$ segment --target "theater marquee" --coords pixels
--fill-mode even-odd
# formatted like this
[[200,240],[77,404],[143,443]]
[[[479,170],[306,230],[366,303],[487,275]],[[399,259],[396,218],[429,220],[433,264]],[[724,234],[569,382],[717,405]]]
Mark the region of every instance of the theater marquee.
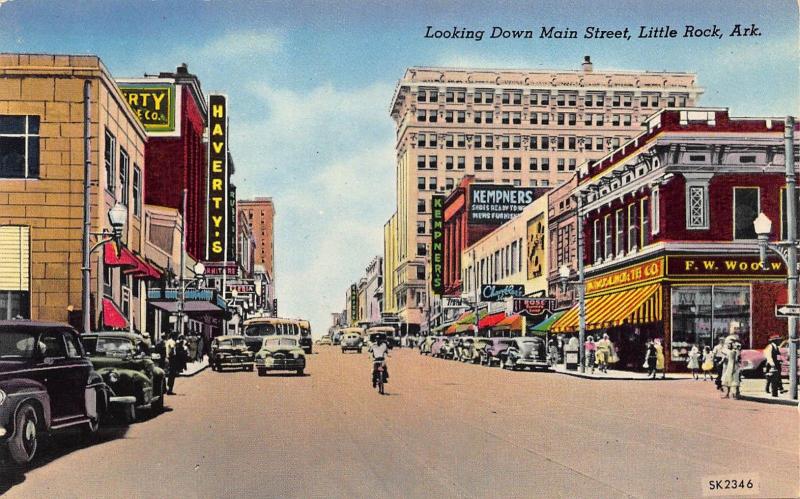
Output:
[[207,239],[206,260],[214,262],[224,261],[226,252],[228,212],[228,191],[229,177],[228,173],[227,142],[228,119],[227,114],[227,100],[225,95],[209,95],[208,118],[209,135],[208,152],[208,163],[209,161],[207,196],[208,203],[207,218]]

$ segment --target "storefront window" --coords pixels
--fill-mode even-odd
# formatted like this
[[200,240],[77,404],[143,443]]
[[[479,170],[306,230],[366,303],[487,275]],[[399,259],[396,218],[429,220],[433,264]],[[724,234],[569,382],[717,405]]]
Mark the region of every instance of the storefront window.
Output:
[[672,324],[671,357],[673,361],[685,361],[692,344],[714,347],[719,338],[732,334],[738,334],[745,349],[750,347],[750,288],[742,286],[681,286],[672,288]]

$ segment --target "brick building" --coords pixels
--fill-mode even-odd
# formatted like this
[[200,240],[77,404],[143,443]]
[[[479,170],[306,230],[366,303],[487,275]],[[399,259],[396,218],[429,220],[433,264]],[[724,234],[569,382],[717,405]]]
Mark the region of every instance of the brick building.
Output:
[[270,279],[274,282],[274,225],[275,209],[273,201],[271,197],[257,197],[251,200],[240,199],[237,203],[237,211],[244,213],[252,226],[252,231],[255,242],[254,264],[263,266]]

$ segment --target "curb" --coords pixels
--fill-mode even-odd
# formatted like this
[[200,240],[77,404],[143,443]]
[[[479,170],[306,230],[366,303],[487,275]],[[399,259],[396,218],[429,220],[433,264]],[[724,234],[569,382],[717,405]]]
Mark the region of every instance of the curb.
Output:
[[775,398],[755,397],[757,396],[740,395],[740,400],[744,400],[768,404],[777,405],[798,406],[798,401],[787,399]]
[[207,363],[206,365],[197,370],[192,373],[188,374],[181,373],[178,377],[192,377],[198,374],[208,368],[209,366]]
[[647,381],[651,382],[656,381],[676,381],[685,379],[687,378],[677,378],[673,377],[659,378],[651,379],[653,378],[629,377],[597,377],[589,376],[576,372],[555,371],[551,370],[550,372],[589,380],[612,381]]

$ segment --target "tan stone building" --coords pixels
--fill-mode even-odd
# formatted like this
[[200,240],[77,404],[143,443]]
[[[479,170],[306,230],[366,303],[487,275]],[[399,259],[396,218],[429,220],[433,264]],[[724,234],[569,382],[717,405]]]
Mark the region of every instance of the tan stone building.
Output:
[[394,272],[394,289],[386,289],[386,295],[394,293],[399,319],[410,324],[423,324],[429,296],[426,278],[430,238],[431,194],[450,191],[465,174],[475,175],[476,180],[522,186],[556,186],[569,179],[580,162],[600,157],[640,131],[640,123],[660,108],[694,105],[702,91],[697,85],[695,75],[686,73],[631,71],[595,71],[587,56],[580,70],[508,70],[411,67],[398,83],[391,102],[390,113],[396,124],[397,234],[397,265],[390,269],[387,256],[386,276]]
[[94,56],[0,54],[0,319],[19,315],[37,320],[71,321],[80,325],[84,146],[84,81],[90,81],[91,230],[96,233],[109,226],[107,213],[118,201],[127,207],[127,222],[122,238],[125,254],[105,256],[103,247],[91,255],[91,283],[94,323],[121,315],[130,329],[141,330],[146,296],[144,285],[136,266],[142,264],[144,238],[142,234],[145,131],[126,104],[119,89],[100,59]]

